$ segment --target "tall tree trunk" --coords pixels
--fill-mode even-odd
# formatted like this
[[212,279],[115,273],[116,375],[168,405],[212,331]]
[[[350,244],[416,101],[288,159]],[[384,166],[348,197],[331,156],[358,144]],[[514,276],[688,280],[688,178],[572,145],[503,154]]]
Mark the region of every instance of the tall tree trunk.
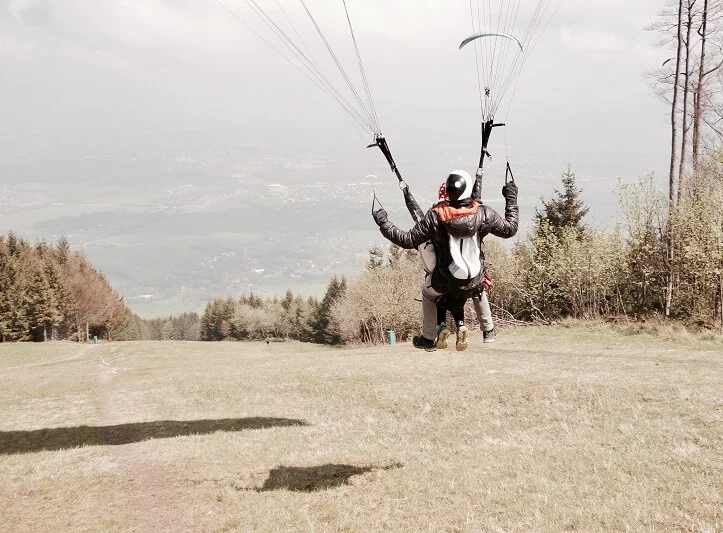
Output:
[[675,167],[677,156],[677,134],[678,130],[677,117],[677,112],[679,93],[682,50],[683,0],[679,0],[677,30],[677,47],[675,73],[671,111],[671,147],[669,181],[669,204],[667,242],[667,257],[668,267],[665,296],[664,315],[669,317],[672,298],[673,282],[674,238],[672,221],[675,210]]
[[694,179],[697,179],[698,171],[700,164],[700,128],[702,117],[702,105],[704,86],[706,53],[708,6],[709,0],[704,0],[704,4],[702,14],[702,23],[699,35],[701,39],[701,50],[695,103],[692,148],[692,157],[693,173]]
[[671,110],[671,150],[670,161],[669,184],[669,201],[671,212],[674,206],[675,190],[675,169],[677,157],[677,135],[678,131],[677,116],[677,111],[679,94],[683,39],[682,38],[683,12],[683,0],[679,0],[677,31],[677,48],[675,74],[673,88],[673,96]]
[[680,203],[685,183],[685,170],[687,159],[687,146],[689,123],[688,104],[691,85],[690,77],[691,45],[691,38],[694,14],[693,10],[696,0],[688,0],[686,7],[687,14],[686,27],[685,50],[685,77],[683,89],[683,107],[682,111],[681,146],[680,160],[678,178],[677,202],[678,206]]

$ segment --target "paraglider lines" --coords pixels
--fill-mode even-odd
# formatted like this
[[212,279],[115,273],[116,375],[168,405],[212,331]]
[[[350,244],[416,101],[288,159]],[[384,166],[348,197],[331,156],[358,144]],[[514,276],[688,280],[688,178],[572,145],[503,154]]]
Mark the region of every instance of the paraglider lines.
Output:
[[[371,114],[364,104],[340,65],[338,65],[342,71],[348,84],[361,108],[361,111],[339,92],[330,80],[323,73],[314,59],[307,56],[308,48],[301,38],[285,11],[281,9],[301,43],[307,50],[306,55],[277,23],[253,0],[244,0],[248,6],[254,13],[283,44],[298,62],[289,58],[231,9],[221,0],[214,0],[222,7],[235,19],[257,36],[286,61],[340,105],[354,122],[362,127],[368,135],[376,135],[378,131],[378,123],[371,118]],[[337,58],[331,50],[332,57]]]
[[[483,117],[485,114],[485,97],[489,96],[489,88],[485,87],[485,92],[483,97],[483,92],[481,80],[480,66],[479,63],[481,53],[479,41],[474,43],[475,49],[475,58],[477,70],[477,77],[480,100],[480,106]],[[473,34],[479,33],[475,25],[475,24],[472,0],[470,0],[470,12],[472,20],[472,30]],[[479,8],[479,2],[478,4],[478,10]]]
[[[372,126],[373,133],[377,134],[381,134],[378,127],[375,127],[375,120],[372,116],[371,111],[367,108],[359,95],[350,79],[317,23],[307,6],[304,0],[299,0],[310,19],[320,37],[324,43],[328,51],[353,94],[361,107],[365,112]],[[255,0],[247,0],[252,2]]]
[[376,127],[376,132],[381,133],[377,115],[364,67],[358,45],[349,14],[346,2],[346,0],[342,0],[344,7],[350,31],[356,54],[359,68],[365,91],[367,97],[372,118]]

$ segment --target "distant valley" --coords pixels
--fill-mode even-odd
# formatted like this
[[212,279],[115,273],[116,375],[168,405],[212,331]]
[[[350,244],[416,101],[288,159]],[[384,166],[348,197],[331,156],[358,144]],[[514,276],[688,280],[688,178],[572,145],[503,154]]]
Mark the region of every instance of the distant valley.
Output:
[[[412,227],[394,177],[376,152],[360,152],[356,158],[347,155],[334,157],[288,152],[281,156],[278,149],[259,144],[191,152],[170,151],[161,156],[144,153],[118,156],[62,158],[22,154],[0,154],[0,234],[11,230],[26,238],[54,241],[63,234],[73,246],[83,248],[93,263],[103,271],[131,308],[144,317],[202,310],[206,302],[218,296],[235,296],[252,291],[264,295],[283,295],[287,288],[306,296],[322,294],[329,279],[335,275],[352,275],[364,267],[370,247],[384,243],[369,215],[374,187],[394,221],[403,227]],[[558,180],[558,173],[539,174],[539,164],[533,159],[516,162],[516,175],[521,184],[522,221],[529,223],[540,196],[549,195]],[[422,205],[430,206],[441,179],[431,173],[425,160],[405,164],[409,182]],[[492,167],[486,185],[492,206],[502,210],[500,163]],[[611,198],[611,179],[583,180],[587,195]],[[454,148],[444,147],[438,157],[454,161]]]

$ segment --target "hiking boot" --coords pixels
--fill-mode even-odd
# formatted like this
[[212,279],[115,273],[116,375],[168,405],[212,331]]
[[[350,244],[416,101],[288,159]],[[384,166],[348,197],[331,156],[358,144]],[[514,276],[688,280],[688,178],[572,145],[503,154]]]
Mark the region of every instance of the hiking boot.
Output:
[[490,343],[495,341],[495,339],[498,335],[496,328],[494,328],[488,331],[484,331],[483,334],[484,339],[483,342],[486,343]]
[[468,347],[468,331],[467,327],[463,324],[462,324],[457,327],[456,347],[457,351],[465,351]]
[[437,338],[436,347],[439,349],[446,349],[448,346],[448,339],[452,333],[447,326],[443,321],[439,326],[437,332]]
[[413,336],[413,346],[419,349],[423,349],[427,351],[436,351],[436,345],[435,341],[426,338],[422,336]]

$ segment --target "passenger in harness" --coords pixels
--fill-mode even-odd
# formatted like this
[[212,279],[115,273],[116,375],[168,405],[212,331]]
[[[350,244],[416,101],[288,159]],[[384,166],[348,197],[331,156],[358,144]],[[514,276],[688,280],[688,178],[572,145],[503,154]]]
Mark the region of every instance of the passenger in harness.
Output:
[[[504,238],[510,238],[516,234],[518,225],[517,187],[512,181],[501,189],[506,202],[504,219],[491,208],[472,198],[473,189],[479,189],[466,171],[453,171],[446,179],[447,202],[441,202],[432,207],[410,231],[403,231],[388,221],[387,211],[380,209],[372,214],[383,236],[395,244],[406,249],[414,249],[429,241],[434,245],[436,265],[425,281],[422,292],[423,327],[422,335],[414,338],[415,347],[430,350],[436,349],[437,331],[437,299],[443,294],[455,299],[468,299],[478,289],[483,273],[480,257],[482,239],[489,234]],[[463,347],[467,337],[458,340]]]

